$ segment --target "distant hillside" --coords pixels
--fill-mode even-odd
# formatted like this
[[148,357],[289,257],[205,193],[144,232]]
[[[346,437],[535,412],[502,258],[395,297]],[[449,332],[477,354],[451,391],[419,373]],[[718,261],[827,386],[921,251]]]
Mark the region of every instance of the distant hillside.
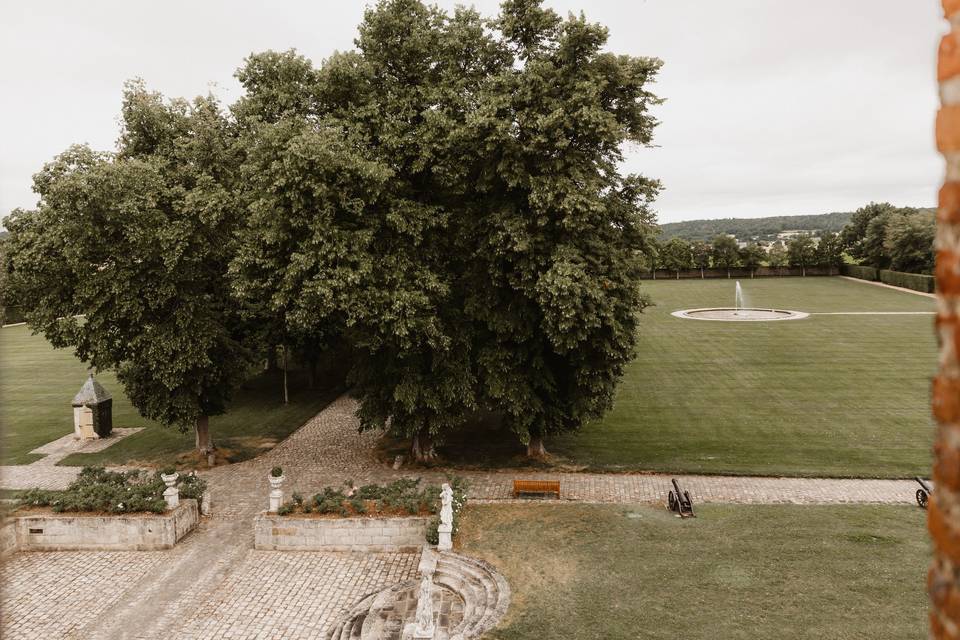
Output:
[[777,233],[788,230],[818,230],[830,232],[839,232],[849,221],[853,212],[835,212],[826,214],[810,215],[777,216],[758,218],[731,218],[708,220],[693,220],[661,225],[662,234],[661,238],[665,240],[674,237],[680,237],[690,241],[699,240],[709,241],[720,234],[730,234],[742,240],[757,239],[772,239]]

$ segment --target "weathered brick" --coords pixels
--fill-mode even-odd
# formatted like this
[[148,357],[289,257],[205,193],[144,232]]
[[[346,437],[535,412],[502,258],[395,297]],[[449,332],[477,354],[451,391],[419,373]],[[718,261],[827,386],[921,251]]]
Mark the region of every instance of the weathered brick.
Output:
[[960,182],[954,181],[950,181],[944,183],[939,192],[938,199],[938,222],[952,224],[956,224],[960,223]]
[[937,251],[935,273],[937,280],[937,286],[938,292],[945,296],[960,296],[960,252],[950,249],[941,249]]
[[941,40],[938,52],[937,76],[939,81],[944,81],[960,74],[960,47],[954,34],[952,32],[945,35]]
[[960,151],[960,106],[956,106],[944,105],[938,112],[936,120],[936,136],[937,148],[943,153],[950,153]]

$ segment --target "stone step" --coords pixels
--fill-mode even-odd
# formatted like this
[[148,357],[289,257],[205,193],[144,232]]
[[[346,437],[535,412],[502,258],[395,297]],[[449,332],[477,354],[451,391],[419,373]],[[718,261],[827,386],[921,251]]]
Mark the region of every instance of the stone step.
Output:
[[[465,639],[476,638],[493,628],[509,607],[510,591],[505,579],[490,565],[483,561],[452,553],[443,553],[438,562],[438,573],[442,572],[446,580],[457,573],[464,584],[472,588],[459,593],[465,599],[465,613],[463,625],[452,631],[452,635],[458,633]],[[470,616],[466,615],[466,598],[472,596],[476,597]],[[479,595],[481,589],[483,594],[482,601]]]
[[[465,640],[477,639],[494,627],[506,612],[510,599],[510,591],[505,579],[489,563],[450,552],[438,553],[433,578],[434,584],[452,591],[464,602],[463,621],[449,633],[450,637]],[[353,607],[327,635],[328,640],[383,640],[384,636],[395,631],[388,628],[386,622],[392,613],[395,621],[396,615],[393,610],[403,592],[417,588],[419,582],[418,578],[397,584],[364,598]]]

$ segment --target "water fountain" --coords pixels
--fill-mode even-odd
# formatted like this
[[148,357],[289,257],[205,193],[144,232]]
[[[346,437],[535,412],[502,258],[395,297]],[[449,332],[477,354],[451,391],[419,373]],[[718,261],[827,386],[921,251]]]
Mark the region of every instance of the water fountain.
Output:
[[735,285],[735,299],[733,308],[707,308],[691,309],[676,311],[671,314],[676,317],[687,319],[721,321],[748,321],[752,322],[765,321],[794,320],[808,317],[809,313],[789,310],[755,308],[746,306],[741,284],[738,280]]

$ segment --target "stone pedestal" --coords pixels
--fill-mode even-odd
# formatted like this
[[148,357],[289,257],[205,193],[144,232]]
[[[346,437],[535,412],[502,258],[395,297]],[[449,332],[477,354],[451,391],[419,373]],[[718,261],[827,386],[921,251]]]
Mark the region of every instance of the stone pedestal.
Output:
[[451,524],[441,523],[438,527],[438,531],[439,537],[437,549],[440,551],[448,551],[452,549],[452,530],[453,528]]
[[282,504],[283,502],[283,498],[282,485],[284,481],[284,476],[277,477],[271,476],[267,476],[271,487],[269,498],[269,512],[276,513]]
[[175,509],[179,504],[179,490],[176,484],[178,477],[177,473],[170,474],[172,475],[161,474],[161,478],[166,486],[163,495],[169,509]]

